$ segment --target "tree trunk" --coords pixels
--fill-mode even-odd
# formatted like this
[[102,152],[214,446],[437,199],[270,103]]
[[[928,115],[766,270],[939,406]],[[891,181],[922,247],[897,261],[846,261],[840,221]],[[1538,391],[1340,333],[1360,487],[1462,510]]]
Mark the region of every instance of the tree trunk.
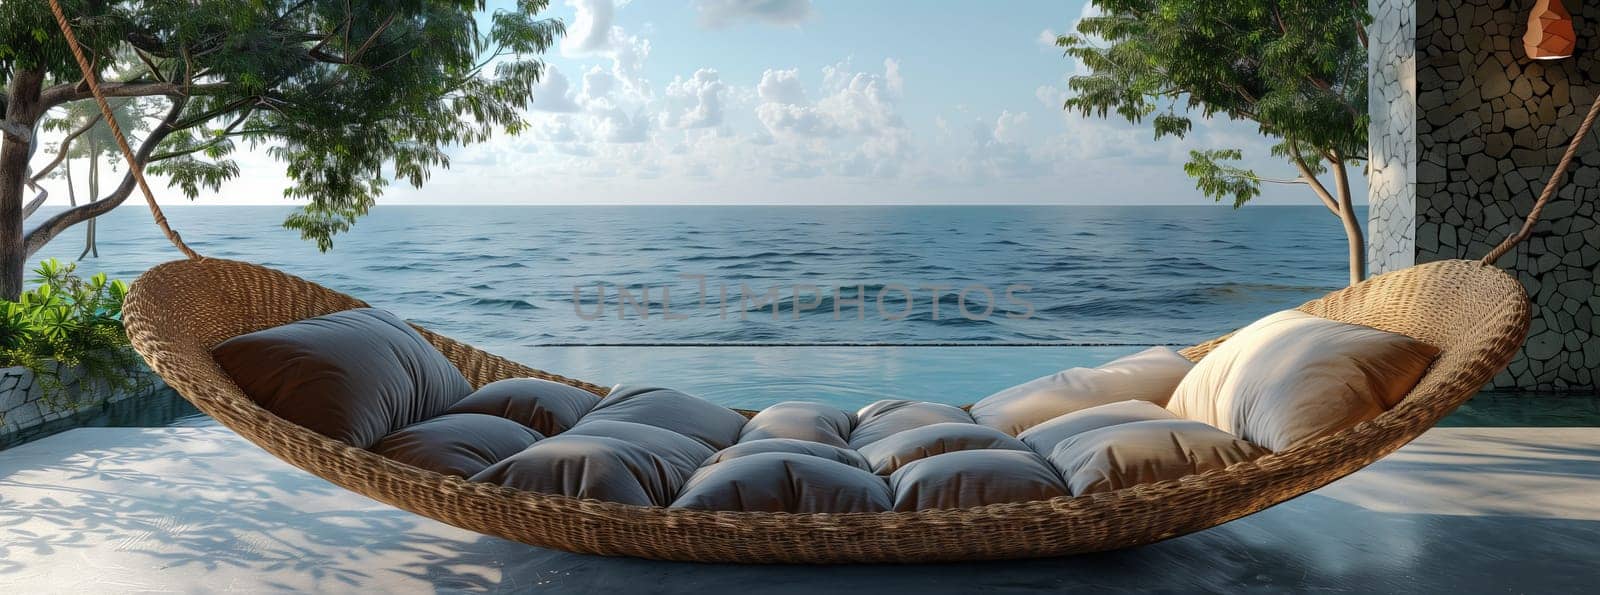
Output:
[[[100,183],[99,159],[95,158],[98,154],[98,144],[91,137],[89,148],[90,161],[88,178],[90,202],[100,199],[99,181]],[[79,262],[92,253],[97,259],[98,255],[96,244],[95,229],[96,218],[90,218],[86,223],[85,247],[78,258]]]
[[[23,235],[23,204],[31,145],[9,135],[0,135],[5,137],[0,142],[0,299],[15,300],[21,295],[27,255]],[[37,109],[43,77],[42,71],[17,71],[12,74],[4,118],[14,129],[33,131],[38,117]]]
[[1347,238],[1349,263],[1350,282],[1353,286],[1366,278],[1366,255],[1364,235],[1357,215],[1354,208],[1346,169],[1341,159],[1336,157],[1333,161],[1334,177],[1339,204],[1339,216],[1343,224]]

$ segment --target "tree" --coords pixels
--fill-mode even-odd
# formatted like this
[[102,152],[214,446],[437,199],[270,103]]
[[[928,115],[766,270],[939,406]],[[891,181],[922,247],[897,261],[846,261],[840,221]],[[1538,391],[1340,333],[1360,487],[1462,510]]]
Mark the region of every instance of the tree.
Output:
[[[544,69],[540,56],[564,30],[561,21],[536,18],[549,0],[518,0],[512,9],[485,14],[484,0],[143,0],[62,0],[63,6],[109,97],[136,98],[157,106],[135,148],[137,159],[191,199],[239,175],[230,156],[240,142],[265,147],[293,182],[284,194],[305,201],[283,224],[324,249],[372,206],[392,177],[421,187],[434,167],[449,167],[448,147],[484,141],[496,132],[518,133],[524,126],[521,116]],[[13,299],[20,293],[26,260],[64,230],[117,208],[136,188],[129,172],[111,190],[23,228],[43,198],[31,167],[45,122],[71,117],[93,99],[45,1],[0,2],[0,81],[6,84],[0,111],[0,298]],[[38,156],[51,167],[64,155]]]
[[[1204,194],[1217,200],[1231,199],[1236,209],[1260,194],[1262,183],[1304,184],[1342,222],[1348,241],[1351,284],[1365,278],[1365,241],[1352,202],[1348,169],[1364,166],[1367,158],[1367,15],[1364,2],[1337,0],[1322,2],[1290,2],[1279,0],[1091,0],[1101,14],[1082,18],[1074,33],[1060,36],[1056,43],[1090,72],[1067,81],[1071,94],[1063,107],[1086,116],[1109,117],[1110,113],[1137,124],[1149,118],[1156,139],[1183,136],[1192,130],[1194,116],[1252,121],[1263,135],[1276,141],[1270,154],[1285,159],[1295,172],[1291,178],[1264,177],[1237,164],[1244,152],[1234,147],[1192,151],[1184,169]],[[1332,190],[1318,177],[1330,174]]]
[[[47,165],[32,172],[32,181],[47,178],[59,178],[65,181],[69,206],[78,207],[77,191],[72,171],[72,164],[79,159],[86,161],[86,175],[87,202],[95,202],[101,195],[101,165],[114,169],[124,166],[123,158],[118,149],[109,126],[101,122],[102,115],[95,103],[87,101],[68,104],[61,115],[44,120],[43,129],[65,132],[69,136],[52,148],[55,156]],[[108,102],[123,132],[130,135],[148,131],[148,121],[158,114],[152,109],[146,109],[148,103],[154,102],[141,98],[111,98]],[[85,245],[78,260],[91,255],[98,257],[96,226],[96,218],[90,218],[84,224],[86,228]],[[138,143],[137,138],[129,138],[129,143]]]

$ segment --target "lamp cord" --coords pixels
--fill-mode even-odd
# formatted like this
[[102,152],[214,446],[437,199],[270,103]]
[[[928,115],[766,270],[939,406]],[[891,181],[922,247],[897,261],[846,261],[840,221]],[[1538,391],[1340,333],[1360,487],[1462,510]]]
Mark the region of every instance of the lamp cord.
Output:
[[143,167],[138,161],[115,117],[101,89],[91,66],[84,54],[58,0],[49,0],[50,7],[70,49],[84,76],[84,80],[96,101],[102,115],[130,168],[130,172],[142,192],[155,221],[168,240],[190,259],[199,259],[203,257],[182,241],[180,234],[171,228],[162,210],[158,204],[144,176]]
[[1571,140],[1564,154],[1540,195],[1535,202],[1519,231],[1503,241],[1488,253],[1481,261],[1485,264],[1493,264],[1517,245],[1530,236],[1542,210],[1560,187],[1563,179],[1577,153],[1578,148],[1586,138],[1600,113],[1600,97],[1593,102],[1588,113]]

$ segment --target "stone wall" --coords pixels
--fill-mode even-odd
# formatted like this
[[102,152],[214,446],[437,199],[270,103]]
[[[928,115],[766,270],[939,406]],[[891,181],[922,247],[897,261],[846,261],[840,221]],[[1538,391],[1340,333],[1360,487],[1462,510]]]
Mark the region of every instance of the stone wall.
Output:
[[50,395],[36,382],[35,375],[25,367],[0,368],[0,449],[76,427],[99,425],[114,425],[119,420],[153,419],[148,413],[160,413],[162,409],[184,415],[193,411],[175,406],[180,397],[141,364],[137,370],[130,371],[136,375],[135,390],[122,391],[89,389],[68,374],[61,379],[69,385]]
[[1406,268],[1414,264],[1416,205],[1416,20],[1416,0],[1369,0],[1368,8],[1375,21],[1369,28],[1369,70],[1371,78],[1368,109],[1371,117],[1369,160],[1368,256],[1369,270],[1374,274]]
[[[1479,258],[1521,224],[1600,87],[1600,2],[1567,1],[1576,18],[1579,41],[1574,59],[1536,62],[1525,57],[1521,42],[1532,0],[1415,0],[1416,78],[1415,262],[1460,258]],[[1596,340],[1600,295],[1594,280],[1600,264],[1600,234],[1595,203],[1600,200],[1600,146],[1590,139],[1568,182],[1546,209],[1530,241],[1502,259],[1500,264],[1513,270],[1536,302],[1531,332],[1520,356],[1493,386],[1540,390],[1594,390],[1600,371],[1600,341]],[[1373,70],[1374,87],[1389,84],[1381,68]],[[1380,7],[1391,0],[1375,0]]]

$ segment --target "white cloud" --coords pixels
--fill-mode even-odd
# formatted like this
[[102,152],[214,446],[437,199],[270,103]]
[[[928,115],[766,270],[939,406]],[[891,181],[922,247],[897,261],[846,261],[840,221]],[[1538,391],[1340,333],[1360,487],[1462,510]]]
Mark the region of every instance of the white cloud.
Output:
[[757,94],[761,101],[768,103],[772,103],[796,105],[808,105],[809,103],[797,69],[777,70],[767,69],[763,74],[757,88]]
[[566,4],[574,8],[576,14],[560,44],[564,55],[581,55],[607,52],[613,49],[613,21],[616,7],[611,0],[566,0]]
[[665,119],[672,125],[682,128],[696,128],[713,127],[722,124],[724,116],[723,102],[727,87],[720,79],[719,73],[715,69],[700,68],[688,79],[675,78],[667,88],[666,93],[669,98],[689,102],[693,105],[685,111],[675,115],[669,114]]
[[900,62],[892,58],[884,59],[885,77],[889,91],[897,96],[903,95],[904,87],[904,81],[900,71]]
[[811,0],[699,0],[696,4],[702,25],[709,27],[724,27],[747,22],[756,22],[774,25],[799,25],[815,16]]
[[1057,40],[1060,34],[1052,28],[1046,28],[1040,32],[1037,38],[1037,42],[1042,48],[1054,50],[1058,48],[1057,44]]
[[1035,98],[1045,107],[1051,109],[1063,109],[1064,103],[1068,95],[1066,91],[1053,85],[1041,85],[1035,89]]
[[570,89],[570,82],[565,75],[554,65],[548,66],[540,83],[534,88],[530,103],[534,110],[553,112],[573,112],[578,111],[579,107],[572,97]]
[[617,80],[615,76],[598,66],[593,66],[583,75],[583,89],[579,100],[586,104],[602,101],[607,101],[616,88]]
[[612,143],[637,143],[646,141],[649,137],[650,127],[650,119],[642,113],[635,113],[631,115],[618,108],[611,108],[596,114],[596,120],[594,126],[594,132],[599,139]]

